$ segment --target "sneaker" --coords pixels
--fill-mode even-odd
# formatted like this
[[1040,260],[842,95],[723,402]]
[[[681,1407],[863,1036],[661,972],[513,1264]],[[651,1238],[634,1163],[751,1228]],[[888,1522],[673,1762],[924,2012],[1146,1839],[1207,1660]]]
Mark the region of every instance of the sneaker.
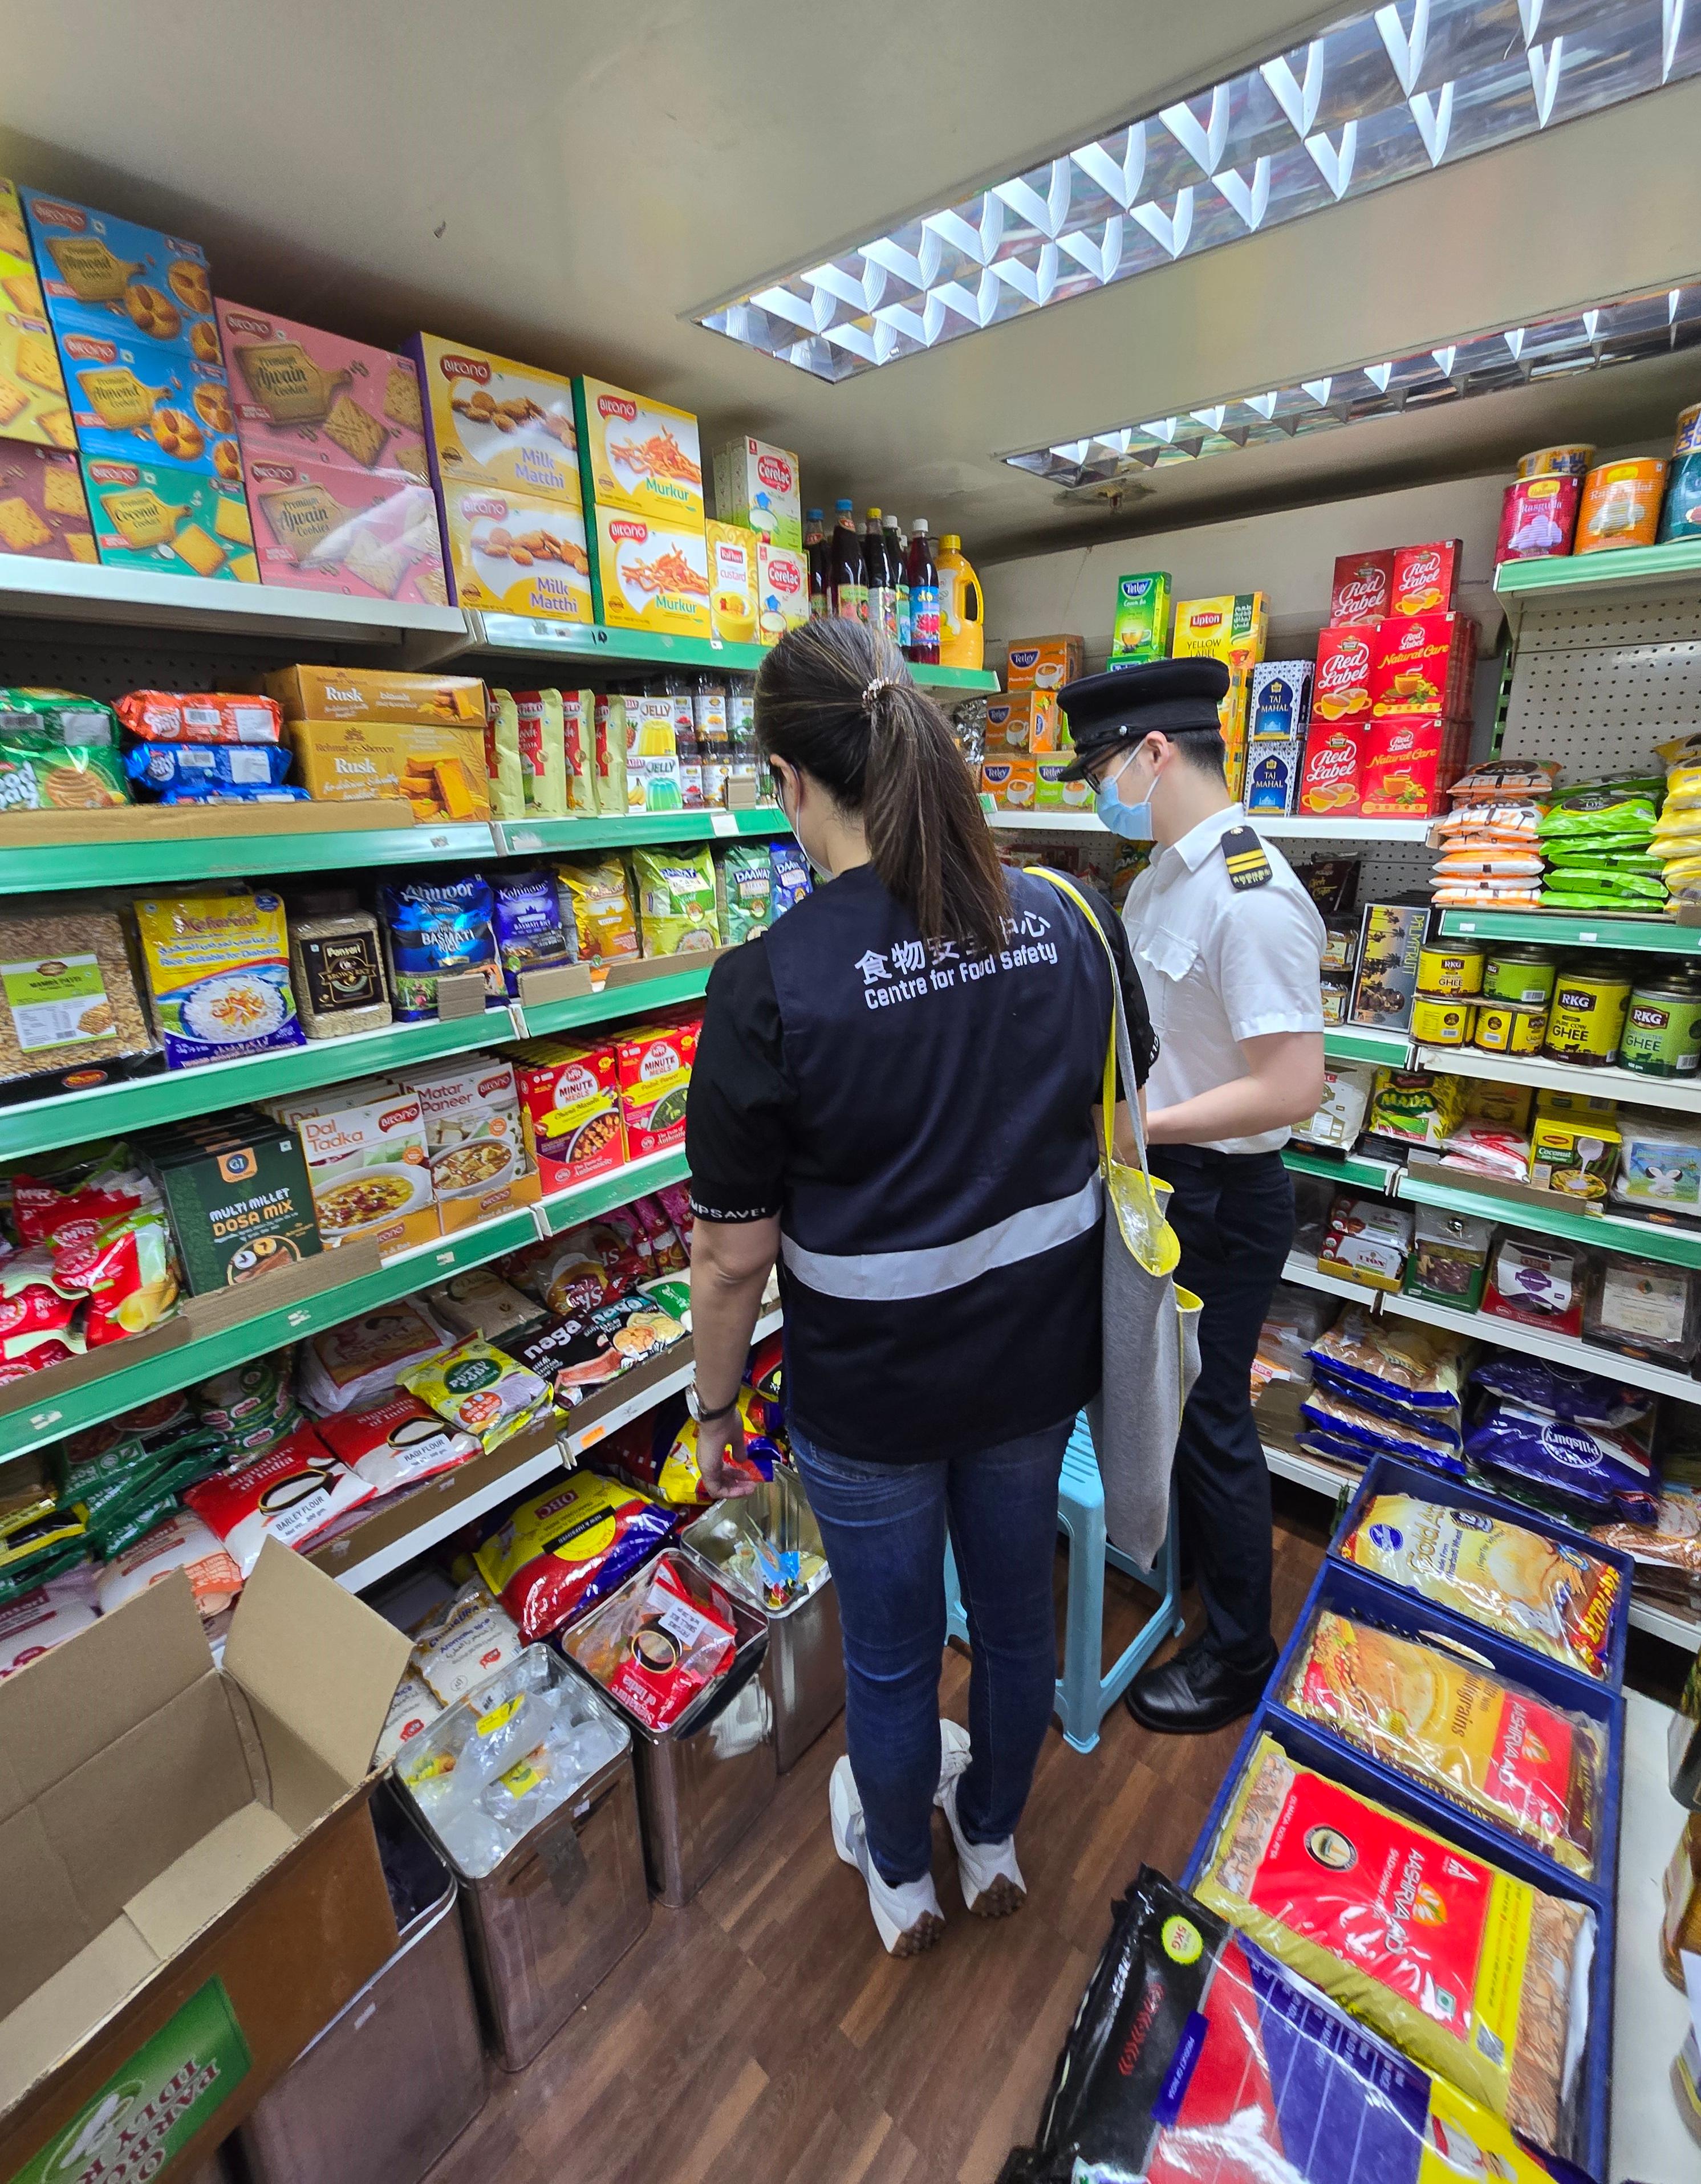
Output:
[[[972,1914],[984,1918],[1004,1918],[1019,1910],[1025,1901],[1025,1884],[1016,1858],[1012,1836],[990,1844],[974,1844],[967,1841],[956,1814],[956,1798],[961,1780],[961,1768],[944,1785],[937,1801],[945,1813],[957,1850],[961,1887],[965,1906]],[[962,1741],[962,1766],[967,1766],[968,1748],[966,1734],[957,1731]]]
[[894,1886],[884,1880],[867,1847],[863,1809],[848,1757],[841,1757],[834,1767],[829,1786],[829,1807],[834,1844],[839,1858],[861,1872],[867,1888],[871,1910],[884,1947],[895,1957],[906,1958],[919,1954],[934,1945],[943,1930],[944,1921],[930,1874],[914,1882]]
[[942,1719],[940,1722],[941,1766],[938,1786],[934,1802],[936,1808],[944,1808],[948,1788],[968,1768],[971,1757],[971,1743],[968,1731],[959,1724]]

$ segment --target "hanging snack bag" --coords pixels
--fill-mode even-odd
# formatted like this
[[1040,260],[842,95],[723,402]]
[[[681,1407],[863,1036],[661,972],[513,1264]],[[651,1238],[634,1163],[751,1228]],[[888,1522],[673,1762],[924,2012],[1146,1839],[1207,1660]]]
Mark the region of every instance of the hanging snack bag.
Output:
[[410,1394],[398,1393],[378,1403],[324,1419],[318,1430],[326,1446],[376,1496],[383,1496],[460,1466],[480,1454],[479,1442],[471,1434],[446,1426],[438,1416]]
[[1566,2145],[1576,2078],[1587,2035],[1586,1968],[1594,1944],[1594,1914],[1582,1904],[1548,1894],[1294,1761],[1268,1736],[1251,1752],[1196,1886],[1200,1899],[1402,2049],[1547,2149]]
[[520,1505],[488,1531],[473,1559],[479,1572],[529,1642],[546,1636],[613,1591],[672,1535],[678,1517],[642,1493],[594,1474],[580,1473]]
[[650,1244],[656,1276],[684,1274],[689,1272],[689,1259],[669,1216],[657,1195],[638,1198],[625,1212],[642,1229]]
[[1281,1702],[1289,1710],[1327,1726],[1357,1747],[1494,1826],[1509,1830],[1587,1880],[1593,1875],[1600,1846],[1601,1802],[1609,1756],[1600,1727],[1581,1714],[1566,1713],[1443,1652],[1321,1610],[1293,1665]]
[[163,1207],[156,1201],[101,1224],[88,1240],[68,1242],[63,1235],[55,1240],[53,1256],[55,1281],[87,1292],[90,1300],[81,1325],[84,1341],[90,1347],[144,1333],[174,1314],[181,1291],[180,1276]]
[[1481,1512],[1396,1494],[1375,1496],[1339,1549],[1343,1559],[1583,1674],[1602,1680],[1608,1674],[1613,1623],[1622,1591],[1619,1569],[1583,1550]]
[[298,1551],[308,1546],[344,1513],[374,1498],[376,1490],[333,1457],[312,1426],[304,1424],[272,1453],[235,1472],[216,1475],[188,1490],[183,1500],[223,1541],[245,1580],[251,1574],[268,1537]]
[[547,1412],[551,1397],[547,1382],[487,1342],[475,1338],[398,1374],[398,1384],[420,1398],[460,1431],[476,1436],[488,1453]]

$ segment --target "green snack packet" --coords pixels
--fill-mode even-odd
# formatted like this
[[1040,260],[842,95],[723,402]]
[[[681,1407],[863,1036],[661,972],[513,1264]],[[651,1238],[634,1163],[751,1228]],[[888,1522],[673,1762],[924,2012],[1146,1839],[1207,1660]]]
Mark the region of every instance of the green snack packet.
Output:
[[92,698],[53,688],[0,688],[0,735],[18,734],[39,737],[45,742],[60,747],[99,746],[111,748],[118,744],[116,716],[112,708]]
[[70,746],[53,742],[39,734],[0,730],[0,811],[50,810],[78,811],[126,805],[132,801],[117,749],[88,745]]
[[1627,777],[1577,785],[1554,797],[1538,822],[1538,834],[1542,842],[1562,838],[1645,833],[1651,834],[1664,794],[1664,777]]
[[726,945],[739,944],[772,923],[772,886],[771,866],[766,845],[728,844],[716,860],[717,898],[722,937]]

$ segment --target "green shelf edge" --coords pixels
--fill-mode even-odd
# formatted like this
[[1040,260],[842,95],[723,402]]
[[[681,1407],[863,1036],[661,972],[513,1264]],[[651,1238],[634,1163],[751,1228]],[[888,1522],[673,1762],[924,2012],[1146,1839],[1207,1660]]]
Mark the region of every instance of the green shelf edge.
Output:
[[715,841],[789,833],[789,825],[776,805],[761,805],[730,812],[702,811],[636,814],[622,816],[494,822],[499,855],[509,856],[571,854],[581,850],[682,841]]
[[[0,1464],[235,1365],[431,1286],[451,1274],[484,1264],[537,1240],[540,1228],[531,1206],[409,1251],[361,1279],[256,1314],[246,1321],[166,1350],[131,1366],[121,1364],[122,1345],[114,1346],[113,1370],[31,1408],[26,1406],[0,1417]],[[683,1151],[627,1164],[610,1175],[544,1201],[552,1234],[683,1178],[686,1171]]]
[[1666,921],[1616,917],[1599,911],[1592,916],[1528,911],[1502,911],[1451,909],[1440,911],[1440,935],[1444,938],[1469,938],[1528,942],[1556,946],[1587,946],[1684,955],[1701,952],[1701,928],[1682,926]]
[[1701,1268],[1701,1234],[1609,1215],[1592,1216],[1560,1206],[1537,1208],[1493,1195],[1440,1184],[1406,1173],[1397,1195],[1406,1201],[1431,1205],[1532,1232],[1559,1236],[1602,1250],[1611,1250],[1688,1268]]
[[1583,555],[1554,556],[1501,563],[1495,571],[1494,589],[1500,596],[1519,598],[1681,580],[1686,575],[1701,578],[1701,541],[1684,540],[1661,546],[1615,549]]
[[627,1018],[700,998],[705,993],[713,962],[698,968],[637,982],[614,990],[524,1007],[525,1035],[528,1038],[550,1035],[583,1026]]
[[1289,1170],[1385,1194],[1391,1190],[1391,1164],[1350,1157],[1339,1159],[1291,1146],[1283,1150],[1283,1160]]
[[123,885],[161,886],[212,879],[318,872],[356,872],[375,866],[475,860],[497,854],[489,825],[476,822],[459,826],[326,833],[322,834],[210,837],[188,840],[47,846],[0,850],[0,895]]
[[[567,623],[539,618],[484,614],[477,621],[482,640],[473,650],[497,655],[538,654],[554,657],[616,660],[661,666],[675,665],[730,672],[756,673],[770,649],[761,645],[619,629],[599,624]],[[918,684],[973,691],[996,690],[999,686],[995,671],[912,664],[911,673]]]
[[1414,1048],[1409,1034],[1403,1033],[1380,1032],[1370,1028],[1341,1026],[1326,1028],[1324,1035],[1325,1057],[1329,1060],[1366,1062],[1397,1070],[1409,1067]]

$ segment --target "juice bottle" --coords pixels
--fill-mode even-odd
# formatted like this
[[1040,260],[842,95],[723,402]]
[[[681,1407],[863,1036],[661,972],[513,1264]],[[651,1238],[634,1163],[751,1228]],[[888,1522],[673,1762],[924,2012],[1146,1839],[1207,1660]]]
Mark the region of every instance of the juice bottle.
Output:
[[808,573],[810,613],[812,616],[827,616],[830,612],[830,548],[823,511],[816,508],[807,511],[805,543]]
[[701,749],[695,731],[692,681],[682,674],[669,674],[663,678],[660,688],[669,702],[679,769],[681,794],[683,809],[702,810],[704,803]]
[[868,593],[868,621],[871,627],[896,638],[896,572],[888,563],[881,510],[870,508],[867,512],[863,550]]
[[852,501],[843,498],[835,503],[835,525],[831,541],[830,579],[830,610],[836,617],[865,621],[868,620],[868,589],[862,538],[855,527]]
[[938,664],[940,657],[940,579],[929,538],[927,519],[917,519],[912,526],[907,571],[909,588],[911,640],[906,650],[908,659],[917,664]]
[[717,677],[700,671],[695,678],[693,697],[694,725],[701,768],[703,802],[707,809],[724,808],[727,803],[726,785],[731,767],[726,685]]
[[984,659],[983,599],[977,574],[961,550],[961,538],[956,533],[942,537],[938,560],[940,628],[939,659],[943,666],[979,670]]
[[884,521],[884,540],[889,568],[894,572],[895,588],[895,641],[906,655],[911,640],[911,609],[906,553],[901,538],[897,518],[890,517]]

